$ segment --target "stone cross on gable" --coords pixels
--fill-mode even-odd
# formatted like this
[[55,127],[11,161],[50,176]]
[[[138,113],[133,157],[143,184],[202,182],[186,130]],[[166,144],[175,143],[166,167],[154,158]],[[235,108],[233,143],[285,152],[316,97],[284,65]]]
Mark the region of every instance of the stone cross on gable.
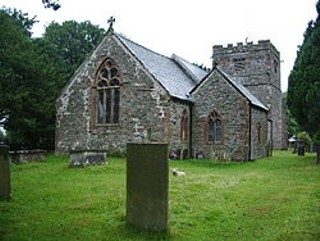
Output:
[[108,20],[107,22],[109,23],[109,28],[112,29],[113,27],[114,21],[115,23],[115,19],[112,15]]

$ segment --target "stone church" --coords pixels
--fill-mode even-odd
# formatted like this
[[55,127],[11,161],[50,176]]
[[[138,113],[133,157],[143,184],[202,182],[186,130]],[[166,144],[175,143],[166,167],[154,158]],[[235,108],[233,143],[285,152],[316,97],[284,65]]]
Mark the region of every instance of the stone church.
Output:
[[284,134],[280,82],[280,54],[270,41],[259,41],[257,45],[252,43],[213,47],[213,65],[209,72],[174,54],[170,57],[159,54],[115,32],[111,24],[107,34],[93,52],[82,64],[64,88],[57,100],[56,135],[56,153],[67,153],[73,150],[100,150],[125,152],[127,143],[168,143],[171,158],[198,158],[240,160],[251,160],[267,156],[273,148],[278,149],[285,148],[286,138]]

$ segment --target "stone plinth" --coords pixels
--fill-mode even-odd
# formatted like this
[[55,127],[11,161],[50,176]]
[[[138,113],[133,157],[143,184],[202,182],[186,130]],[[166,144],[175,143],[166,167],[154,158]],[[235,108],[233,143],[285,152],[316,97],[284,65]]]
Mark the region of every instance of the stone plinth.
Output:
[[128,223],[138,227],[153,230],[166,230],[168,223],[168,144],[128,144],[127,147],[127,197],[126,216]]
[[0,200],[9,200],[11,197],[11,189],[10,170],[10,166],[8,153],[9,151],[9,147],[0,145]]
[[71,151],[70,152],[70,167],[85,167],[91,165],[103,165],[107,164],[106,158],[107,160],[107,155],[106,151],[96,150],[73,150]]

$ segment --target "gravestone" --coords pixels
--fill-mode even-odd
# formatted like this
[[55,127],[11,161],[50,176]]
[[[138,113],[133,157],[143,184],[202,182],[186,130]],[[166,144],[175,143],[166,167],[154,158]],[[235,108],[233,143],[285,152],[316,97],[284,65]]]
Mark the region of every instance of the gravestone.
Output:
[[305,154],[305,147],[304,142],[305,141],[301,140],[298,139],[296,143],[297,143],[297,148],[298,156],[304,156]]
[[167,229],[168,217],[168,144],[127,144],[127,179],[126,183],[127,187],[127,196],[126,217],[128,223],[141,228],[160,231]]
[[8,154],[9,152],[9,148],[8,146],[0,145],[0,200],[4,200],[5,201],[10,199],[11,197],[11,190],[10,173],[10,169],[9,164],[10,166]]
[[45,160],[45,156],[46,151],[44,150],[36,149],[38,150],[21,150],[13,151],[9,152],[9,156],[12,163],[19,164],[23,163],[36,162],[41,162]]
[[107,155],[106,151],[96,150],[71,150],[70,153],[70,167],[85,167],[91,165],[102,165],[107,164],[106,157],[107,159]]

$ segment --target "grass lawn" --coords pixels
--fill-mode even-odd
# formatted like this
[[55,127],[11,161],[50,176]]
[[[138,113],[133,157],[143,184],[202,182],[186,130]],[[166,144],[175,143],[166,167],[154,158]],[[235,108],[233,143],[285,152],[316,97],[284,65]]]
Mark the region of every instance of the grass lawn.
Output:
[[84,240],[106,241],[121,240],[188,240],[192,241],[213,240],[247,241],[252,240],[277,240],[281,241],[306,240],[315,241],[320,239],[320,166],[315,165],[315,156],[298,157],[287,152],[276,152],[273,157],[243,164],[239,163],[230,163],[218,164],[205,160],[171,161],[170,167],[177,167],[188,174],[184,177],[175,177],[170,174],[169,207],[169,223],[170,229],[167,234],[148,232],[127,226],[125,220],[125,159],[109,159],[109,165],[84,168],[69,168],[67,156],[48,156],[45,163],[34,163],[11,166],[11,174],[13,199],[8,202],[0,202],[0,240],[24,241],[28,240],[39,241],[56,240],[63,241]]

